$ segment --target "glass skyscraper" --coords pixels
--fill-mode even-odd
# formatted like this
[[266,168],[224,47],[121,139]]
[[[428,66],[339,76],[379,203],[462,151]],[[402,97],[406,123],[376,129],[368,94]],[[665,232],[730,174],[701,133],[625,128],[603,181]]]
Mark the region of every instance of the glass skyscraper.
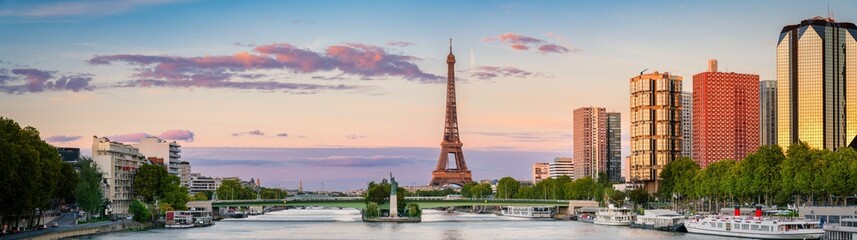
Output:
[[777,48],[777,136],[779,145],[786,149],[790,144],[800,141],[807,142],[811,147],[833,149],[848,145],[857,134],[857,27],[854,23],[838,22],[830,18],[815,17],[803,21],[799,24],[785,26],[780,33]]

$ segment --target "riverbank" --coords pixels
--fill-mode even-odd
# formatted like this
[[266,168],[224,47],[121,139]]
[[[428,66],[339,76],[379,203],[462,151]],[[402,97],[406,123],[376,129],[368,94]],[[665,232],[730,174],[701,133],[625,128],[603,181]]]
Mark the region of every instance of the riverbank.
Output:
[[145,230],[154,227],[154,225],[150,223],[144,224],[132,221],[111,221],[107,222],[100,222],[96,223],[75,225],[32,231],[11,236],[7,236],[3,239],[32,239],[41,240],[58,239],[76,237],[99,234],[127,231]]

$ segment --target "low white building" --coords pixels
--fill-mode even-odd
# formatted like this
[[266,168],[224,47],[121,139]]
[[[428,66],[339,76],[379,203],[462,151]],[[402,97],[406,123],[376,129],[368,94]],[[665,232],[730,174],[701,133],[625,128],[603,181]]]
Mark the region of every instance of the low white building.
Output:
[[192,173],[190,175],[189,188],[188,188],[191,195],[201,192],[206,191],[216,191],[220,186],[222,182],[222,178],[214,178],[203,176],[199,173]]
[[127,214],[130,203],[135,198],[133,192],[133,178],[136,173],[136,170],[147,162],[138,149],[130,145],[111,141],[107,138],[99,138],[93,135],[92,154],[93,160],[104,174],[107,183],[104,193],[107,198],[111,203],[110,209],[113,214]]
[[550,163],[549,170],[549,174],[550,178],[556,178],[562,176],[569,176],[573,181],[574,177],[574,164],[572,158],[564,157],[555,158],[553,163]]
[[175,176],[180,176],[180,168],[181,162],[180,158],[181,146],[174,141],[170,142],[161,139],[157,137],[147,137],[140,140],[140,143],[134,145],[145,157],[155,157],[164,159],[164,163],[167,167],[169,173]]

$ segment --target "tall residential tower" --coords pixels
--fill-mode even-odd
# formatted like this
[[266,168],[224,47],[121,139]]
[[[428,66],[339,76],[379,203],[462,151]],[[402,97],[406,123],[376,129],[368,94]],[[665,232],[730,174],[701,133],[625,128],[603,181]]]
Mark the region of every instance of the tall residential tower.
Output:
[[598,177],[598,172],[607,172],[607,114],[605,108],[593,107],[584,107],[573,110],[573,129],[574,177],[579,178],[589,176],[594,179]]
[[668,73],[655,72],[648,74],[641,74],[630,79],[631,150],[630,177],[627,181],[643,184],[648,192],[653,192],[657,191],[659,176],[664,166],[670,162],[677,159],[681,156],[682,137],[681,124],[682,108],[681,103],[682,77]]
[[759,143],[759,75],[728,72],[719,72],[716,66],[711,67],[709,63],[709,70],[693,75],[693,159],[703,168],[714,162],[726,159],[740,160],[758,149]]

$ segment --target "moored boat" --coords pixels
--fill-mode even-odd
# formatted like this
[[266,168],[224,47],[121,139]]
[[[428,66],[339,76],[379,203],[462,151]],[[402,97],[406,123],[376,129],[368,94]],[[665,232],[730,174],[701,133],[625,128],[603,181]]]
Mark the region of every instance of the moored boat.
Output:
[[824,235],[824,231],[821,227],[821,222],[797,218],[763,218],[761,212],[761,208],[757,208],[755,217],[745,216],[740,216],[740,209],[736,208],[736,214],[733,216],[712,215],[703,217],[699,216],[689,218],[684,224],[688,232],[692,233],[734,237],[765,239],[819,239]]
[[546,206],[504,206],[500,209],[503,216],[519,217],[528,218],[551,218],[554,212],[554,208]]
[[625,226],[629,226],[635,218],[635,214],[626,208],[616,208],[611,205],[608,208],[599,210],[596,214],[594,221],[594,224],[602,225]]
[[853,240],[857,239],[857,218],[846,218],[840,220],[839,223],[830,223],[824,224],[823,228],[824,234],[824,239],[829,240]]
[[637,216],[635,221],[629,225],[634,228],[652,229],[664,231],[686,232],[686,229],[683,223],[686,217],[672,210],[660,209],[655,209],[651,210],[645,210],[645,215]]

